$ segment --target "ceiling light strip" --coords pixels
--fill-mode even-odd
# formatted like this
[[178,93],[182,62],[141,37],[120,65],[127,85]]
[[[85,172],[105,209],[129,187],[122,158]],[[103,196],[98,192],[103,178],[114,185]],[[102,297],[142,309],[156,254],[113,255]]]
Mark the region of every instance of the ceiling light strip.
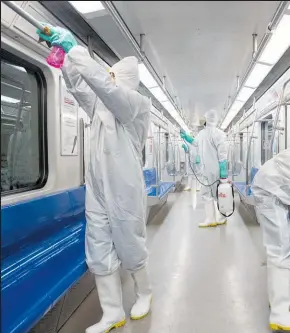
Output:
[[[243,87],[245,82],[252,71],[254,67],[258,61],[259,58],[265,48],[271,37],[271,32],[278,23],[288,6],[288,1],[281,1],[274,15],[270,25],[268,26],[268,30],[264,35],[260,43],[257,51],[254,58],[251,61],[241,82],[240,88],[236,93],[232,104],[235,102],[236,98],[240,92]],[[231,105],[230,106],[228,110],[225,114],[220,123],[221,124],[223,124],[229,112]],[[233,118],[231,121],[235,118],[233,116]]]

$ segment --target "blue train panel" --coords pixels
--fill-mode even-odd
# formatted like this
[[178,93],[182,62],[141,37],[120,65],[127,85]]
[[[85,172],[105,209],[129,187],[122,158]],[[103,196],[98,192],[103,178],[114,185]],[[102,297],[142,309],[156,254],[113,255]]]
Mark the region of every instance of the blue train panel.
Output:
[[2,333],[21,333],[28,332],[54,305],[65,292],[86,272],[87,268],[85,261],[84,245],[85,223],[85,187],[79,188],[17,204],[2,207],[1,259],[2,297],[1,301],[2,315]]

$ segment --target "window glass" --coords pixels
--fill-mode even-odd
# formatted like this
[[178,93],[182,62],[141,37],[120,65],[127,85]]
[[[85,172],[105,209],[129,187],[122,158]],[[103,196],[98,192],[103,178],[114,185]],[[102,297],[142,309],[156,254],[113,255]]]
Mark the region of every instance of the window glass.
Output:
[[22,62],[15,62],[9,57],[2,57],[1,62],[1,194],[26,190],[33,189],[40,186],[44,177],[43,145],[44,129],[42,125],[43,110],[41,97],[42,95],[42,85],[37,72],[35,72],[25,65],[18,65]]

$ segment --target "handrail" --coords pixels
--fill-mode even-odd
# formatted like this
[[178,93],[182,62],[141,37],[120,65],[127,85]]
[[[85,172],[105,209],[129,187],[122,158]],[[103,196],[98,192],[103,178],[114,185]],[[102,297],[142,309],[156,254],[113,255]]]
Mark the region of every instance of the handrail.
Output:
[[273,126],[273,131],[269,146],[269,152],[273,152],[273,148],[275,136],[276,131],[278,122],[279,120],[280,113],[281,107],[283,103],[284,96],[286,88],[290,81],[290,79],[288,79],[284,84],[281,93],[277,110],[275,120]]
[[44,27],[44,26],[27,12],[20,7],[13,1],[0,1],[2,2],[19,15],[34,26],[38,29],[43,32],[45,32]]

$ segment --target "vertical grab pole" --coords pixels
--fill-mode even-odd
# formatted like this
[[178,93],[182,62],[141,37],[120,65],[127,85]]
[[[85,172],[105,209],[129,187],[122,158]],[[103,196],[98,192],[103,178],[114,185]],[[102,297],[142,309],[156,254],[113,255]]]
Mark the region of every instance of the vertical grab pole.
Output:
[[84,185],[85,183],[85,164],[84,147],[84,129],[85,127],[83,118],[80,118],[79,123],[80,129],[79,133],[80,141],[80,173],[81,185]]
[[88,36],[87,39],[88,47],[88,51],[90,55],[91,58],[94,59],[94,54],[92,46],[91,36]]
[[[256,107],[256,101],[254,97],[253,105],[255,112],[255,116],[253,124],[252,131],[251,135],[249,139],[247,152],[246,165],[246,189],[248,190],[249,185],[249,161],[250,157],[251,143],[254,136],[255,125],[257,118],[258,113],[258,109]],[[246,196],[248,193],[248,191],[247,191]]]
[[[278,122],[279,120],[280,113],[281,107],[283,103],[284,95],[286,88],[290,81],[290,79],[288,79],[284,84],[282,89],[277,110],[276,116],[274,121],[272,135],[268,149],[269,154],[272,150],[273,153],[273,148],[275,136],[276,131]],[[272,156],[271,154],[270,156]]]

